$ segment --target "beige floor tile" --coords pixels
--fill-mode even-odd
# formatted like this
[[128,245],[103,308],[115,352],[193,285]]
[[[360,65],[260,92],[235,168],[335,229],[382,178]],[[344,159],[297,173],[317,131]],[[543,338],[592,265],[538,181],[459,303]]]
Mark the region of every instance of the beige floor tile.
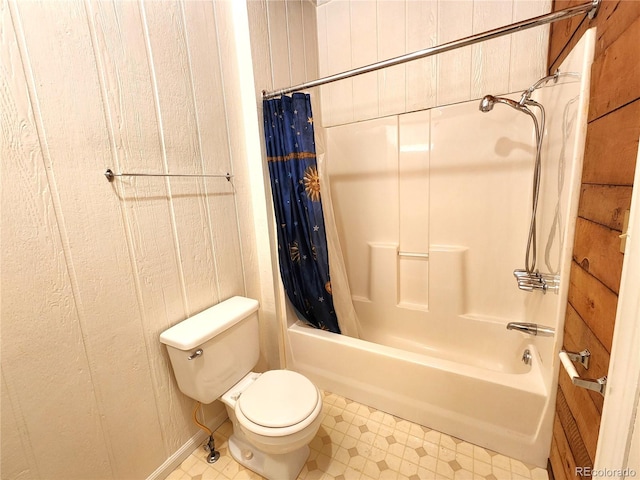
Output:
[[440,440],[440,444],[441,446],[450,450],[454,450],[454,452],[457,448],[457,445],[453,438],[447,435],[443,434],[442,433]]
[[530,476],[523,476],[516,473],[512,471],[511,474],[511,480],[530,480]]
[[420,467],[418,471],[418,473],[417,477],[415,476],[410,477],[411,480],[435,480],[437,479],[437,475],[435,471],[435,470],[428,469]]
[[429,432],[425,433],[424,437],[425,441],[436,444],[440,444],[441,433],[437,431],[433,430]]
[[500,454],[493,456],[492,459],[492,465],[499,468],[509,470],[511,469],[511,460],[510,458]]
[[546,470],[541,468],[533,468],[531,472],[531,476],[532,480],[548,480],[548,474]]
[[220,473],[215,470],[211,469],[207,469],[203,474],[202,473],[201,480],[216,480],[222,478]]
[[420,467],[423,468],[428,469],[426,470],[436,471],[437,467],[437,457],[435,456],[427,455],[429,456],[422,457],[420,460]]
[[454,479],[454,471],[449,464],[449,463],[442,460],[438,460],[437,465],[436,472],[438,476],[444,479]]
[[492,465],[488,463],[483,462],[476,459],[474,459],[474,463],[473,472],[480,475],[484,477],[491,474],[492,472]]
[[455,472],[454,476],[454,480],[473,480],[473,474],[471,471],[465,470],[459,470]]
[[391,470],[393,470],[397,472],[401,472],[401,465],[403,461],[402,458],[395,456],[396,455],[387,454],[384,459],[387,464]]
[[491,464],[492,460],[492,459],[491,455],[487,452],[487,450],[481,447],[475,446],[474,447],[474,458],[483,462]]
[[474,445],[464,441],[456,445],[456,450],[457,452],[470,457],[473,457]]
[[511,473],[509,470],[502,469],[494,467],[492,472],[495,480],[512,480]]
[[522,462],[511,458],[511,472],[520,476],[527,478],[531,478],[531,469]]
[[185,474],[185,472],[184,471],[180,469],[175,469],[170,475],[166,477],[166,480],[180,480]]
[[451,460],[455,460],[456,454],[455,450],[453,450],[441,446],[439,449],[438,456],[438,460],[441,460],[447,463],[453,461]]
[[[545,469],[532,467],[519,461],[474,445],[451,436],[374,409],[330,392],[323,392],[323,410],[322,424],[316,436],[310,444],[310,455],[298,478],[302,480],[542,480],[549,480]],[[214,464],[206,463],[206,452],[201,448],[196,449],[180,466],[168,476],[166,480],[258,480],[262,477],[239,465],[229,454],[227,441],[232,432],[232,424],[227,420],[214,433],[216,444],[221,453],[220,460]]]
[[467,470],[471,472],[473,472],[473,458],[466,455],[464,455],[460,453],[456,453],[456,455],[455,459],[462,468],[462,469]]

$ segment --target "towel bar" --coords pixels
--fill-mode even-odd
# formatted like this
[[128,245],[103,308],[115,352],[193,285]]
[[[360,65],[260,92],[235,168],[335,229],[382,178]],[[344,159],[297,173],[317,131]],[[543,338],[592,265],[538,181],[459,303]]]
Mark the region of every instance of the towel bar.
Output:
[[[569,376],[573,384],[580,387],[600,393],[604,398],[607,379],[606,375],[597,379],[585,379],[581,378],[572,362],[575,359],[581,363],[582,363],[580,354],[587,352],[588,354],[588,350],[584,350],[578,354],[561,350],[559,355],[562,365]],[[591,354],[586,355],[587,360],[590,355]]]

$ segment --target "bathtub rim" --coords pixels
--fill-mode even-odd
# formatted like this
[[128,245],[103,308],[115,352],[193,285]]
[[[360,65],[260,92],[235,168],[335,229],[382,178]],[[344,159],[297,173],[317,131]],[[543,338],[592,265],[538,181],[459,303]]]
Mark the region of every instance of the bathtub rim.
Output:
[[[299,320],[288,327],[287,332],[297,334],[309,336],[318,336],[328,341],[345,345],[349,347],[397,359],[400,351],[400,357],[409,362],[431,368],[449,371],[455,374],[477,378],[484,378],[505,387],[515,388],[533,394],[547,397],[550,393],[545,385],[540,356],[536,345],[532,342],[527,345],[531,352],[533,359],[532,365],[528,371],[520,373],[502,372],[483,368],[471,365],[457,363],[449,360],[407,351],[397,348],[314,328]],[[289,363],[294,363],[289,359]],[[534,382],[529,381],[534,378]]]
[[[521,399],[530,399],[529,408],[536,408],[535,421],[523,431],[519,426],[509,427],[509,423],[499,426],[486,418],[476,416],[476,409],[471,409],[468,413],[450,410],[446,404],[434,403],[410,396],[404,391],[395,392],[384,385],[361,378],[349,366],[344,372],[339,369],[327,369],[320,365],[315,365],[306,358],[296,356],[295,348],[305,348],[299,352],[309,352],[309,340],[325,343],[318,349],[332,348],[325,342],[330,342],[337,348],[365,348],[367,355],[387,355],[397,353],[397,349],[315,329],[297,321],[288,330],[287,347],[288,367],[308,377],[320,388],[403,419],[460,439],[471,444],[480,446],[515,459],[544,468],[548,457],[546,442],[541,442],[548,429],[545,421],[550,407],[549,396],[543,388],[540,371],[535,382],[540,388],[528,388],[505,381],[520,377],[530,381],[536,374],[498,374],[493,377],[502,377],[502,381],[498,380],[497,391],[510,390],[516,394],[511,405],[519,408]],[[442,370],[431,363],[419,362],[419,358],[412,367]],[[472,380],[491,383],[486,375]],[[407,352],[406,356],[415,361],[420,355]],[[467,376],[470,371],[470,367],[464,366]],[[485,404],[492,401],[490,397],[485,397]],[[394,357],[393,362],[405,361]],[[454,373],[449,371],[439,371],[443,374]],[[442,361],[434,363],[443,366]]]

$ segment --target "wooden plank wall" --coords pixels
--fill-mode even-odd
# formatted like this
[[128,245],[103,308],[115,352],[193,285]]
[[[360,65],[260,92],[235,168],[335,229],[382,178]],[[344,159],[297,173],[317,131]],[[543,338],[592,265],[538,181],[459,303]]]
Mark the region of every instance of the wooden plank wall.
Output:
[[[554,24],[551,29],[548,66],[552,73],[588,27],[597,26],[597,36],[591,83],[587,134],[580,200],[572,264],[568,306],[564,334],[564,349],[578,351],[587,348],[592,352],[592,362],[588,372],[578,366],[579,374],[595,379],[607,373],[611,348],[623,258],[620,248],[620,236],[625,211],[629,210],[640,127],[640,7],[640,2],[629,0],[603,0],[597,17],[592,20],[577,17]],[[561,371],[550,457],[550,473],[558,480],[583,477],[576,473],[575,467],[591,467],[595,458],[603,401],[601,395],[573,386]],[[580,0],[554,0],[554,11],[584,2]]]

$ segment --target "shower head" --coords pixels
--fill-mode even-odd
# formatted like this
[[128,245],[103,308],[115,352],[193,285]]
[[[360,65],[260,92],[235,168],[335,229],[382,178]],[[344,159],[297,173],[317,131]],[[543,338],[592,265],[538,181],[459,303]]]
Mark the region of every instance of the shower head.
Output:
[[486,95],[481,101],[479,106],[479,110],[483,112],[487,112],[491,111],[496,103],[502,103],[510,106],[513,108],[521,111],[525,109],[528,110],[517,102],[513,100],[506,98],[500,97],[496,97],[492,95]]
[[[532,212],[526,253],[525,258],[526,272],[530,274],[535,271],[536,261],[536,215],[538,200],[540,182],[541,162],[541,151],[544,132],[545,118],[545,111],[543,105],[535,101],[530,99],[530,93],[545,82],[555,77],[549,76],[536,83],[530,90],[525,92],[519,102],[507,98],[490,95],[483,97],[478,108],[482,112],[487,112],[491,111],[496,103],[500,103],[505,104],[513,108],[530,116],[534,124],[536,139],[536,160],[534,168],[533,191]],[[531,111],[530,106],[540,109],[540,119]],[[530,263],[530,256],[533,258]]]
[[481,112],[488,112],[492,110],[495,103],[503,103],[508,105],[527,114],[532,115],[531,110],[526,106],[534,106],[541,109],[544,107],[530,98],[535,90],[543,87],[552,80],[555,84],[561,76],[568,76],[580,78],[580,75],[574,72],[561,72],[557,69],[554,74],[543,77],[522,93],[520,100],[516,102],[513,100],[501,97],[496,97],[492,95],[487,95],[481,100],[479,108]]

